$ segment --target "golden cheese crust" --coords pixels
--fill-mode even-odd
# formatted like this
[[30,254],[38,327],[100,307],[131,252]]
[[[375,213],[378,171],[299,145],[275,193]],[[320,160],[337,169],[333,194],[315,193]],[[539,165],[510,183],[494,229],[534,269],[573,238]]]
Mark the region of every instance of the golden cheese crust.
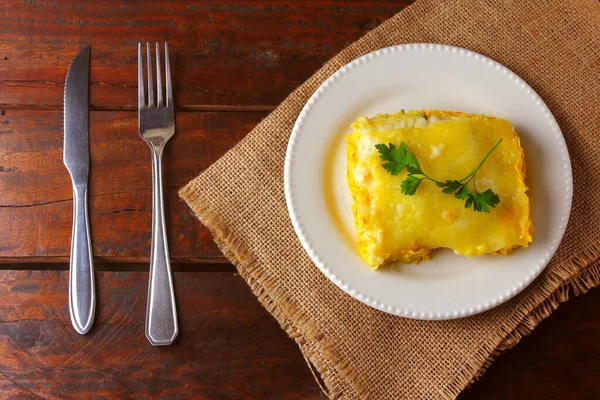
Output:
[[[431,110],[402,112],[394,114],[379,114],[371,118],[362,117],[352,124],[353,132],[346,137],[347,179],[353,200],[353,213],[360,255],[373,269],[391,261],[416,262],[429,259],[431,251],[436,248],[448,248],[459,254],[474,256],[486,254],[510,254],[516,247],[527,247],[532,241],[532,227],[529,198],[526,193],[524,155],[517,133],[507,120],[479,115],[470,115],[456,112]],[[489,214],[464,208],[464,202],[444,193],[431,181],[423,181],[413,196],[403,195],[400,186],[407,173],[404,169],[398,176],[393,176],[384,169],[375,145],[379,143],[400,145],[403,141],[416,156],[424,172],[440,181],[459,179],[470,173],[500,138],[504,139],[477,173],[476,186],[480,192],[490,188],[499,196],[500,202]]]

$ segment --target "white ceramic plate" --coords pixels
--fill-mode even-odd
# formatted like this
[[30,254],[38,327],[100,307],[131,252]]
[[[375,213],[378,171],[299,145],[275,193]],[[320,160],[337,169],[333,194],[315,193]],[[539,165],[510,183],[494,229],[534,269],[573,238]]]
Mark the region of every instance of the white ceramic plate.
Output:
[[[293,225],[304,248],[323,273],[344,291],[359,300],[384,312],[416,319],[451,319],[475,314],[499,305],[519,293],[539,275],[556,251],[567,225],[572,199],[572,177],[569,156],[560,128],[542,99],[518,76],[493,60],[468,50],[438,44],[409,44],[383,49],[366,55],[346,65],[329,78],[310,98],[296,121],[287,149],[284,175],[286,200]],[[427,109],[445,109],[492,115],[508,119],[519,133],[526,156],[527,176],[534,228],[533,243],[528,248],[515,251],[513,257],[489,256],[468,258],[446,250],[435,250],[430,261],[415,265],[404,265],[397,268],[372,271],[358,255],[352,218],[350,193],[347,186],[344,136],[350,132],[350,125],[357,117],[422,108]]]

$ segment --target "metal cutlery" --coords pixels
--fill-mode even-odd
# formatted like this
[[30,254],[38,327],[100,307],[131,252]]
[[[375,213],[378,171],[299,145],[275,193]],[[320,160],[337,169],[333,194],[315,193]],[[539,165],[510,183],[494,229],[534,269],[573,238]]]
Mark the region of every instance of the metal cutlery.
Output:
[[156,42],[156,104],[154,100],[154,92],[152,72],[152,59],[149,42],[147,45],[147,103],[144,91],[144,76],[142,46],[138,43],[138,105],[139,131],[142,138],[151,149],[153,198],[152,235],[148,296],[145,331],[147,339],[155,346],[172,344],[178,333],[178,326],[174,291],[170,263],[164,211],[162,174],[162,157],[164,148],[167,142],[175,133],[173,100],[170,67],[167,42],[164,49],[166,90],[164,104],[159,44]]
[[89,155],[88,110],[89,63],[90,47],[86,46],[76,55],[68,69],[65,85],[64,98],[64,163],[71,177],[73,189],[73,223],[71,244],[69,286],[69,307],[72,324],[76,331],[81,334],[87,333],[93,325],[96,301],[93,258],[88,217],[88,181],[90,160]]

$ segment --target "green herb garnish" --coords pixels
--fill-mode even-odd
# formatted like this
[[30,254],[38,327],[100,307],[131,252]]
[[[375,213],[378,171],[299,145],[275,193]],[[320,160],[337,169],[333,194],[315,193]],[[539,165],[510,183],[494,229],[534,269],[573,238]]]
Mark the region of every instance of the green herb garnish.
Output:
[[472,208],[477,212],[490,212],[490,208],[494,208],[500,201],[499,197],[490,188],[483,192],[478,191],[475,184],[477,173],[482,166],[491,154],[498,146],[502,142],[501,138],[488,152],[476,168],[461,180],[454,180],[438,181],[424,173],[414,153],[408,151],[407,144],[403,141],[398,148],[390,142],[388,145],[382,144],[375,145],[380,154],[380,158],[385,162],[381,166],[392,175],[398,175],[405,167],[408,173],[407,177],[401,182],[401,190],[404,195],[414,195],[423,180],[429,180],[435,183],[438,187],[442,188],[442,192],[449,195],[454,195],[457,199],[465,201],[465,208]]

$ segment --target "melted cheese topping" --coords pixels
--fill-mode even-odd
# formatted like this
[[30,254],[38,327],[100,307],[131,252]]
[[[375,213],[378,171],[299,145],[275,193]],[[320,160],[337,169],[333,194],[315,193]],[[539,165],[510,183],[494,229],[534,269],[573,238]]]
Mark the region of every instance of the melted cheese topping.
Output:
[[[489,253],[508,254],[516,247],[527,247],[532,240],[532,225],[530,217],[530,206],[525,183],[525,166],[519,138],[510,123],[504,119],[442,111],[402,112],[391,115],[378,115],[372,118],[361,117],[352,125],[353,131],[347,138],[348,183],[353,197],[353,213],[360,255],[374,269],[389,261],[417,262],[430,257],[431,249],[448,248],[467,256],[476,256]],[[423,181],[414,196],[403,195],[400,186],[407,174],[405,170],[395,177],[384,169],[375,144],[406,142],[409,150],[415,154],[425,172],[439,181],[459,179],[469,174],[500,138],[504,139],[478,172],[476,183],[478,191],[482,192],[490,188],[500,197],[500,203],[487,214],[464,208],[464,201],[443,193],[433,182]]]

